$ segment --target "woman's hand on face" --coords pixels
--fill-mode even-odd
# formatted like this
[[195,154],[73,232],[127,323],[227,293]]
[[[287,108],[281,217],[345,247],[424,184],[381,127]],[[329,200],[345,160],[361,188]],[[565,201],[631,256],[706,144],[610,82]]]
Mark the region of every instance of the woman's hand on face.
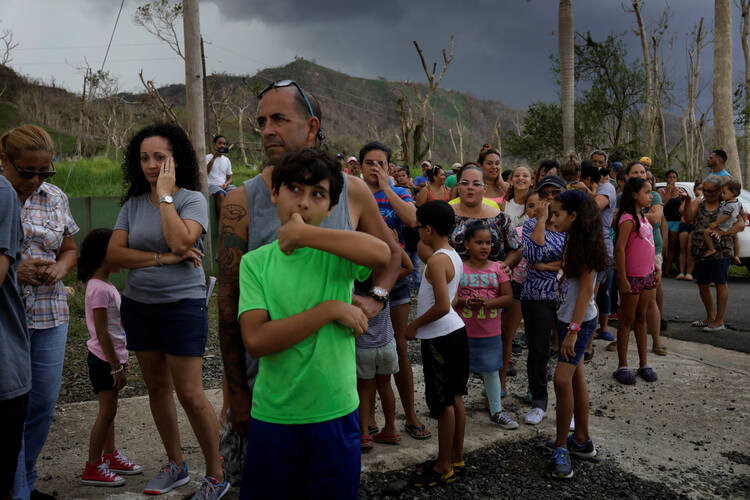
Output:
[[43,284],[42,273],[45,269],[55,264],[55,261],[43,259],[25,259],[20,262],[17,271],[17,278],[20,284],[29,284],[33,286],[38,286]]
[[167,157],[163,164],[162,164],[156,185],[157,195],[160,198],[164,196],[172,194],[176,185],[175,165],[173,157]]
[[549,214],[549,207],[551,203],[551,200],[544,198],[546,199],[540,199],[537,208],[537,217],[538,221],[546,222],[548,218]]

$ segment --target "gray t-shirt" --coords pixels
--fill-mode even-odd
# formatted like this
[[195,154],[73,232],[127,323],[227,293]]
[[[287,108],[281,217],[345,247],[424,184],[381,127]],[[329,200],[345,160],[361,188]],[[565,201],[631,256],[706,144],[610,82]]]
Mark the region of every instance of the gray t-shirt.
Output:
[[[176,302],[185,299],[200,299],[206,297],[206,286],[203,266],[197,268],[189,260],[174,265],[154,266],[130,270],[128,274],[127,284],[123,296],[139,302],[155,304]],[[161,253],[170,251],[162,231],[160,209],[151,203],[148,192],[128,200],[122,207],[114,229],[128,231],[128,246],[134,249]],[[202,193],[180,188],[174,196],[174,205],[181,219],[197,221],[203,228],[204,235],[208,226],[208,214],[207,203]],[[203,251],[203,234],[193,246]]]
[[[557,316],[558,320],[569,324],[572,320],[580,287],[580,282],[579,278],[564,278],[559,299],[559,303],[557,311]],[[597,311],[593,291],[596,280],[592,280],[592,285],[591,296],[582,323],[593,319],[597,317]]]
[[742,208],[740,203],[737,199],[733,201],[726,201],[721,203],[720,211],[720,215],[730,215],[725,221],[718,225],[718,229],[722,231],[726,231],[730,229],[736,222],[740,214],[741,208]]
[[0,248],[0,252],[9,258],[10,266],[0,289],[0,401],[7,400],[26,394],[31,387],[30,342],[25,308],[20,295],[17,282],[17,269],[22,257],[23,231],[21,220],[21,208],[16,192],[10,183],[4,176],[0,175]]
[[617,202],[617,197],[615,188],[608,182],[598,184],[597,195],[603,195],[608,197],[610,203],[600,212],[602,222],[605,246],[609,257],[611,260],[613,257],[613,242],[609,235],[612,222],[614,209]]

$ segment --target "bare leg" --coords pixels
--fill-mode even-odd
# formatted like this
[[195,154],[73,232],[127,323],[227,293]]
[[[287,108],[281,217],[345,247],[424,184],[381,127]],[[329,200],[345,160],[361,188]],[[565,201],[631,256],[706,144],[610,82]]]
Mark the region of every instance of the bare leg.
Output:
[[522,318],[521,307],[520,302],[514,301],[511,306],[504,310],[501,317],[502,347],[502,369],[500,373],[501,386],[502,390],[506,390],[506,375],[512,353],[512,343]]
[[661,345],[660,337],[661,317],[661,307],[659,303],[659,298],[663,303],[663,291],[662,291],[661,282],[654,291],[654,298],[648,306],[647,317],[648,330],[652,336],[654,348]]
[[686,232],[679,233],[679,274],[686,274],[686,266],[689,253],[689,249],[688,242],[690,233]]
[[716,318],[714,308],[713,297],[711,293],[709,283],[704,285],[699,285],[699,294],[705,308],[706,312],[706,322],[710,324],[710,323],[714,322]]
[[457,394],[454,398],[454,408],[455,430],[453,438],[452,456],[451,457],[452,463],[455,463],[463,461],[463,449],[466,417],[465,408],[462,397]]
[[219,434],[215,411],[205,394],[202,384],[202,358],[195,356],[177,356],[167,355],[167,363],[175,384],[176,393],[186,414],[203,453],[206,464],[206,474],[223,483],[224,479],[218,450]]
[[[641,292],[636,309],[634,328],[635,337],[637,345],[639,358],[639,367],[647,366],[647,324],[650,308],[655,306],[655,289],[651,290],[645,290]],[[659,326],[657,317],[657,327]]]
[[452,458],[454,446],[454,441],[456,429],[455,409],[453,405],[445,408],[438,418],[438,443],[439,447],[437,460],[433,468],[437,472],[442,475],[448,474],[452,469]]
[[411,365],[408,356],[405,334],[406,327],[408,323],[408,315],[411,304],[407,303],[396,306],[392,306],[390,310],[392,323],[394,330],[394,334],[396,341],[399,364],[399,372],[394,374],[394,378],[405,415],[405,420],[407,425],[411,425],[422,426],[416,414],[414,407],[414,399],[413,376]]
[[395,396],[391,384],[391,375],[376,375],[376,380],[377,391],[380,397],[385,420],[385,425],[382,432],[386,435],[393,435],[398,434],[395,425]]
[[151,412],[156,426],[165,448],[169,460],[174,462],[180,467],[184,462],[182,452],[175,405],[172,393],[172,377],[167,366],[166,355],[157,351],[137,351],[136,354],[148,392]]
[[716,327],[722,325],[724,322],[724,316],[726,309],[728,298],[729,292],[727,284],[716,284],[717,306],[717,312],[715,320],[711,322],[709,326]]
[[[106,391],[100,391],[97,396],[99,404],[99,408],[97,417],[90,434],[89,455],[88,459],[89,463],[95,462],[101,458],[104,452],[111,454],[113,450],[107,450],[108,447],[114,447],[114,443],[108,443],[110,436],[110,429],[113,429],[113,424],[117,409],[117,396],[118,392],[114,390],[108,390]],[[112,431],[112,442],[114,440]]]
[[620,297],[620,303],[617,335],[618,367],[628,367],[627,352],[631,328],[636,320],[636,309],[639,302],[640,295],[627,294]]
[[228,408],[229,396],[228,388],[226,380],[226,375],[224,370],[222,370],[222,407],[219,416],[219,422],[222,427],[226,427],[227,422],[226,417],[227,412]]
[[554,376],[554,386],[556,398],[556,436],[555,447],[565,446],[570,424],[574,411],[574,396],[572,380],[576,367],[569,363],[558,361]]
[[369,434],[368,430],[369,420],[371,412],[372,396],[375,391],[375,379],[362,379],[357,376],[357,387],[360,403],[359,411],[360,429],[361,436],[364,436]]
[[589,433],[589,395],[584,374],[584,367],[580,362],[573,376],[573,391],[574,403],[575,425],[574,437],[575,441],[581,444],[585,443],[590,438]]
[[687,253],[687,266],[686,273],[688,274],[692,274],[693,270],[694,270],[695,262],[691,252],[690,253],[689,247],[691,246],[692,240],[692,234],[691,232],[688,236],[688,249],[686,253]]

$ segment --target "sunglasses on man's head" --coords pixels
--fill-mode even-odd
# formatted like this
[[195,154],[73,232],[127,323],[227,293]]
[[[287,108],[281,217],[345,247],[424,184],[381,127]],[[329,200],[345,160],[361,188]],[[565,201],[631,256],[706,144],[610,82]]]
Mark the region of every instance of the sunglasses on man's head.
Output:
[[307,96],[300,86],[293,80],[280,80],[282,81],[277,81],[270,84],[256,96],[260,100],[264,94],[270,90],[277,88],[282,88],[292,86],[294,86],[298,91],[306,104],[311,117],[315,118],[315,113],[314,113],[309,100]]
[[9,163],[11,164],[21,178],[26,179],[31,179],[38,175],[41,180],[45,180],[56,174],[56,170],[52,161],[47,170],[38,171],[34,170],[21,169],[16,166],[10,158],[8,158]]

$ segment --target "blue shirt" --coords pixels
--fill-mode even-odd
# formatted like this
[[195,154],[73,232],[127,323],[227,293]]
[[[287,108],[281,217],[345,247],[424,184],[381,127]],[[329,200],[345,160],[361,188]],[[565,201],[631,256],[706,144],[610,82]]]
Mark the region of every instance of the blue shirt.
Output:
[[[404,225],[395,210],[391,205],[386,195],[383,190],[379,190],[374,194],[380,213],[389,229],[395,230],[398,234],[399,243],[403,246],[404,242],[402,233]],[[411,194],[407,189],[395,186],[391,186],[394,192],[398,195],[400,199],[406,202],[413,203],[413,200]]]
[[709,174],[711,175],[726,176],[731,177],[731,175],[726,169],[722,169],[721,171],[715,173]]
[[22,255],[24,233],[21,221],[21,208],[16,191],[5,177],[0,174],[0,248],[0,252],[10,260],[9,268],[0,288],[0,401],[7,400],[26,394],[31,387],[30,342],[25,309],[18,289],[16,272]]
[[419,186],[428,182],[428,178],[426,176],[422,175],[417,177],[414,179],[414,184],[415,186]]
[[550,271],[540,271],[533,268],[534,264],[541,262],[552,262],[561,260],[566,234],[545,229],[545,245],[541,246],[536,244],[531,237],[538,219],[534,218],[525,222],[522,229],[522,253],[527,262],[528,267],[521,294],[521,300],[530,300],[545,301],[557,299],[557,273]]

